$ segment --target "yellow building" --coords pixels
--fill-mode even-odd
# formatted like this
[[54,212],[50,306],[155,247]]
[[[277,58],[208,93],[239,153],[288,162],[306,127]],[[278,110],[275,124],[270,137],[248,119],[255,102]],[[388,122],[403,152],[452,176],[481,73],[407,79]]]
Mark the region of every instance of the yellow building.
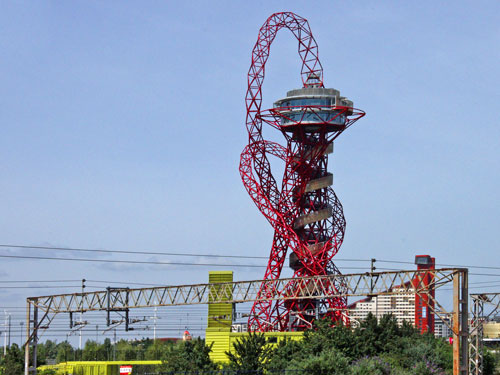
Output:
[[[216,362],[228,362],[228,358],[225,352],[231,352],[236,341],[247,336],[248,332],[232,332],[233,312],[233,305],[230,303],[216,303],[208,305],[208,321],[205,339],[207,345],[212,345],[212,350],[210,354],[211,359]],[[274,345],[285,338],[296,340],[301,340],[304,332],[266,332],[265,335],[269,344]],[[209,274],[209,284],[225,283],[229,283],[233,281],[233,271],[211,271]],[[228,288],[225,300],[231,301],[232,297],[232,291],[225,285],[218,286],[214,285],[210,288]]]
[[120,375],[120,366],[132,366],[132,375],[134,374],[134,368],[141,366],[155,366],[161,364],[161,361],[76,361],[74,362],[65,362],[54,365],[47,365],[38,367],[38,371],[40,372],[44,370],[55,370],[57,375]]

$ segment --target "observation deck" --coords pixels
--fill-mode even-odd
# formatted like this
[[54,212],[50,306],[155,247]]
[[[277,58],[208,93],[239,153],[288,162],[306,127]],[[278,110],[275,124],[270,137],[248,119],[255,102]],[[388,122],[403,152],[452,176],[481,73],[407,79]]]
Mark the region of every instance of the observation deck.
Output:
[[[357,115],[363,113],[353,108],[353,102],[344,97],[340,96],[340,92],[337,89],[317,87],[305,87],[288,91],[286,97],[275,102],[274,107],[263,114],[263,120],[280,129],[281,131],[294,133],[300,129],[306,133],[326,132],[327,133],[336,132],[340,133],[349,126],[353,115]],[[273,118],[272,124],[268,117]],[[354,116],[357,120],[359,116]]]

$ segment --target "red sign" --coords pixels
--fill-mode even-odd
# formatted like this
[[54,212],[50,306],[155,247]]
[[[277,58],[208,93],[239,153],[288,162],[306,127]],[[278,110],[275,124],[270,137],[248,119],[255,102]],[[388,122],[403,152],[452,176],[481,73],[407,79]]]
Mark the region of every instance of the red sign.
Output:
[[132,366],[120,366],[120,372],[119,370],[120,375],[128,375],[132,373]]

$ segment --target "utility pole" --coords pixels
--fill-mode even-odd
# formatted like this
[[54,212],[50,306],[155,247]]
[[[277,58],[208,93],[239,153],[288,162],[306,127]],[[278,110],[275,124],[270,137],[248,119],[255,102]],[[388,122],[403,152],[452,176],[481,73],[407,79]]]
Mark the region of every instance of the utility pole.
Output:
[[6,355],[7,349],[7,331],[6,333],[8,323],[8,319],[7,310],[4,310],[5,317],[4,328],[4,356]]
[[156,340],[156,334],[157,318],[157,307],[155,307],[154,310],[154,328],[153,332],[154,340],[153,344]]
[[85,297],[83,297],[85,286],[85,279],[82,279],[82,309],[80,313],[80,320],[79,339],[79,346],[80,352],[82,349],[82,331],[83,325],[82,327],[83,321],[83,305],[84,307],[83,298]]
[[20,322],[21,336],[21,340],[20,347],[22,348],[24,343],[23,342],[23,328],[24,322],[22,321]]
[[[370,275],[370,288],[373,293],[374,286],[373,275],[376,269],[375,264],[376,260],[375,258],[371,258]],[[379,318],[378,317],[378,296],[376,296],[372,298],[375,298],[375,316],[378,323]]]
[[117,341],[116,336],[116,328],[114,328],[114,333],[113,350],[113,361],[116,361],[116,339]]
[[95,354],[95,359],[97,362],[98,346],[97,342],[98,340],[98,327],[100,326],[96,325],[96,339]]
[[370,292],[373,293],[374,286],[373,279],[373,274],[376,269],[375,264],[376,260],[375,258],[371,258],[370,275]]
[[11,340],[11,316],[9,313],[8,318],[8,345],[10,348]]

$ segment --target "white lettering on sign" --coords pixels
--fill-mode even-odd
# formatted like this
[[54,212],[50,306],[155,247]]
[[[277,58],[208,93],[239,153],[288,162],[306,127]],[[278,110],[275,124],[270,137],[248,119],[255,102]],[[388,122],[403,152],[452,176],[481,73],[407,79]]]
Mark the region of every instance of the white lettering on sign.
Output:
[[132,373],[132,366],[120,366],[120,372],[119,370],[120,375],[128,375]]

